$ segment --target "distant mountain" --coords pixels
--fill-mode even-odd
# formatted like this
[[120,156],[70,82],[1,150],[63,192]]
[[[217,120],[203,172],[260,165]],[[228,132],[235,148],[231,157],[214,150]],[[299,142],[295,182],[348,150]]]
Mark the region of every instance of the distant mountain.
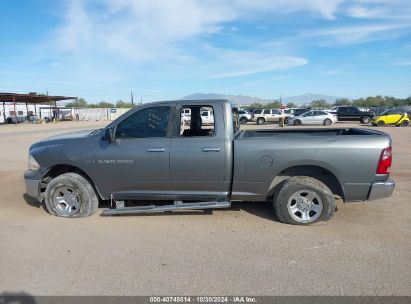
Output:
[[274,101],[274,99],[264,99],[259,97],[255,97],[239,95],[230,95],[211,93],[196,93],[180,98],[183,100],[209,99],[226,99],[230,101],[232,101],[239,105],[247,105],[258,102],[259,103],[269,103]]
[[315,100],[324,100],[328,102],[329,103],[334,103],[338,98],[338,97],[326,95],[309,93],[304,94],[296,96],[291,96],[283,98],[283,102],[286,103],[290,103],[290,102],[298,104],[307,104]]
[[[241,95],[231,95],[212,93],[196,93],[180,98],[183,100],[209,99],[226,99],[234,102],[239,105],[249,105],[253,103],[269,103],[275,101],[279,99],[266,99],[258,97],[247,96]],[[315,100],[324,100],[330,103],[334,103],[339,97],[317,94],[307,93],[302,95],[285,97],[282,99],[283,104],[289,103],[291,102],[297,104],[307,104]]]

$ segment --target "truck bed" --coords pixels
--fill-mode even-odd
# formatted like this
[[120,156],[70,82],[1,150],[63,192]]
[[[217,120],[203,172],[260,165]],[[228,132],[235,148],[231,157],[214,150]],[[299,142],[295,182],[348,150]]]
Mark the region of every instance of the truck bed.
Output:
[[272,186],[272,181],[279,176],[286,175],[291,170],[300,170],[303,175],[309,175],[319,170],[327,172],[336,178],[343,188],[345,201],[357,201],[366,200],[372,183],[380,180],[385,181],[389,176],[379,176],[375,174],[381,153],[384,148],[391,146],[391,140],[388,134],[375,130],[356,128],[306,128],[291,129],[261,130],[249,130],[241,132],[234,140],[234,169],[232,195],[235,199],[250,200],[261,200]]
[[331,136],[354,135],[378,135],[383,136],[387,134],[379,131],[367,129],[353,128],[309,128],[303,129],[299,128],[297,129],[277,129],[255,130],[248,130],[244,131],[240,134],[238,138],[250,138],[273,137],[280,137],[284,136],[288,137],[293,136],[322,136],[326,137]]

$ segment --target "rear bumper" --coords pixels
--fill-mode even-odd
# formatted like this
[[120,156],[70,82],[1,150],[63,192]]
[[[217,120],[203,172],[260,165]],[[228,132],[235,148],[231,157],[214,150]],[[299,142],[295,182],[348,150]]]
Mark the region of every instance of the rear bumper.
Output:
[[41,175],[40,177],[38,173],[39,172],[28,170],[24,173],[24,177],[26,188],[26,193],[30,196],[34,198],[38,199],[40,198],[39,187],[41,179]]
[[371,188],[368,199],[370,201],[385,198],[391,196],[395,187],[395,183],[393,180],[389,179],[387,181],[383,182],[376,182],[371,185]]

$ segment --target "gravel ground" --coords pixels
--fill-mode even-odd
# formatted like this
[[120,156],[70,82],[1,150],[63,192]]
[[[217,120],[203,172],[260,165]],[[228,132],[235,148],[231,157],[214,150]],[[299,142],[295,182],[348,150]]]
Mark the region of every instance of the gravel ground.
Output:
[[[101,209],[93,217],[82,219],[64,219],[51,216],[24,194],[25,189],[22,175],[27,165],[27,150],[32,143],[45,137],[71,130],[101,127],[105,123],[93,122],[63,122],[58,124],[36,125],[0,126],[0,245],[0,293],[22,292],[33,295],[289,295],[411,295],[411,156],[411,128],[381,127],[393,137],[394,159],[391,176],[398,183],[394,195],[388,199],[367,203],[337,203],[339,209],[331,221],[308,227],[300,227],[282,224],[275,220],[270,203],[238,203],[229,209],[210,212],[189,212],[173,214],[113,217],[100,217]],[[343,123],[336,126],[358,126],[358,124]],[[244,128],[257,128],[252,123]]]

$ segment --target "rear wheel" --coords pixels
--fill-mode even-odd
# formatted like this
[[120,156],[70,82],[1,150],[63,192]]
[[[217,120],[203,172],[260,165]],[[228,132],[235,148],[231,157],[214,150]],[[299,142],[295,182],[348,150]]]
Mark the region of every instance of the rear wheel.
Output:
[[99,202],[98,198],[92,186],[87,179],[80,175],[75,173],[66,173],[56,177],[47,185],[45,193],[45,205],[50,214],[62,217],[87,217],[93,214],[97,210]]
[[378,126],[384,126],[385,124],[385,122],[381,120],[380,119],[377,123]]
[[240,124],[246,124],[248,121],[248,119],[244,117],[243,116],[240,120]]
[[332,124],[332,121],[331,120],[327,118],[327,119],[324,120],[323,125],[328,126]]
[[264,124],[265,120],[264,118],[258,118],[257,120],[257,124],[260,125]]
[[274,197],[273,204],[276,215],[281,222],[296,225],[306,225],[328,220],[333,216],[336,208],[336,204],[334,196],[330,189],[325,184],[318,180],[311,177],[303,176],[296,176],[287,180]]
[[401,122],[400,126],[403,127],[407,127],[409,125],[409,121],[405,120]]
[[365,124],[367,124],[371,122],[371,117],[369,116],[364,116],[363,118],[362,116],[361,122]]

